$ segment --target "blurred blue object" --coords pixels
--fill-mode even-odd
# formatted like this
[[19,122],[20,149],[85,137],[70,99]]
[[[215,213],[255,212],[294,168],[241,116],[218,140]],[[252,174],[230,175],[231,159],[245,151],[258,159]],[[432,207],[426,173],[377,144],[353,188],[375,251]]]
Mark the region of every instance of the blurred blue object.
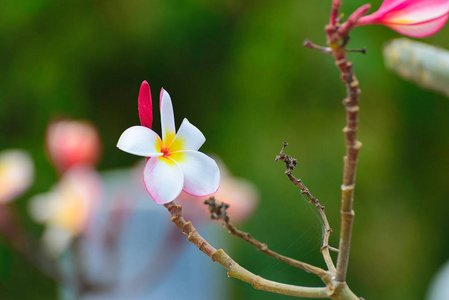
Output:
[[[105,190],[105,198],[86,234],[75,241],[73,246],[61,259],[60,264],[64,272],[66,287],[60,287],[60,298],[65,300],[78,299],[90,300],[113,299],[141,300],[148,299],[196,299],[227,299],[228,282],[225,270],[219,265],[214,263],[193,245],[189,243],[186,238],[170,220],[170,215],[162,205],[156,205],[140,185],[141,177],[134,176],[133,168],[102,173]],[[220,228],[204,224],[194,225],[201,228],[201,232],[212,244],[219,244],[222,237]]]
[[449,299],[449,261],[443,265],[443,266],[436,275],[432,281],[429,289],[427,299],[430,300],[445,300]]

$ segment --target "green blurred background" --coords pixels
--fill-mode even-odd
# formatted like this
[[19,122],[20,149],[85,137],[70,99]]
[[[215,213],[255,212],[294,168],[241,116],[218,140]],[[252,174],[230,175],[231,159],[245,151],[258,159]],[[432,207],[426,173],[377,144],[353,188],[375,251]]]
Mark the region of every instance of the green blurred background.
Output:
[[[284,175],[284,165],[273,161],[285,140],[291,145],[285,151],[300,161],[296,173],[325,206],[334,232],[330,244],[338,247],[340,191],[342,172],[344,111],[340,101],[346,96],[332,57],[301,47],[306,36],[317,43],[325,44],[323,28],[327,21],[331,1],[294,0],[274,1],[200,0],[76,0],[62,1],[40,0],[5,0],[0,2],[0,149],[21,148],[31,152],[37,168],[36,184],[17,202],[22,212],[26,215],[26,203],[31,195],[47,191],[57,177],[44,154],[43,139],[48,121],[60,117],[91,120],[99,128],[104,146],[101,170],[130,166],[139,158],[119,151],[115,145],[120,134],[128,127],[138,124],[137,99],[140,82],[149,81],[155,100],[162,86],[171,93],[178,122],[184,117],[200,128],[208,140],[201,150],[219,155],[234,174],[251,180],[260,188],[261,202],[254,216],[242,227],[278,252],[324,267],[319,250],[322,226],[314,211]],[[384,69],[381,50],[383,43],[400,35],[386,28],[372,25],[354,30],[350,44],[354,48],[367,47],[368,54],[350,54],[362,89],[359,139],[363,142],[358,170],[355,209],[356,213],[348,278],[349,285],[358,295],[368,299],[423,299],[432,276],[449,257],[448,186],[449,160],[449,101],[446,97],[422,90]],[[0,298],[5,299],[56,299],[55,285],[26,265],[22,259],[0,243]],[[273,261],[243,242],[231,239],[228,250],[237,261],[253,272],[269,279],[292,284],[322,286],[321,282],[313,276]],[[232,299],[291,299],[289,297],[253,290],[251,286],[230,278],[232,282]],[[448,26],[443,31],[423,41],[449,48]],[[347,14],[366,2],[345,0],[343,10]],[[28,220],[29,229],[38,234],[41,229]],[[158,114],[155,115],[155,131],[159,128]],[[381,0],[372,0],[373,7],[379,7]]]

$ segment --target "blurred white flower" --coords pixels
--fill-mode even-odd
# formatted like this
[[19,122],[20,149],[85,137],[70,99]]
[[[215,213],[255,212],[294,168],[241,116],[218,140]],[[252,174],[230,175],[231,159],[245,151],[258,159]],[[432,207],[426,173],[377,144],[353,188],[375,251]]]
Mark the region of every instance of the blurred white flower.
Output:
[[89,167],[85,166],[77,166],[70,169],[66,172],[58,183],[52,188],[50,192],[36,196],[31,199],[29,208],[31,216],[38,222],[45,223],[47,227],[44,233],[43,239],[44,245],[51,254],[55,256],[59,255],[68,245],[71,239],[82,233],[89,223],[92,213],[98,206],[101,200],[102,194],[102,185],[101,180],[97,172]]
[[7,150],[0,152],[0,203],[5,203],[11,201],[26,190],[30,186],[34,179],[34,167],[33,162],[29,154],[21,150]]

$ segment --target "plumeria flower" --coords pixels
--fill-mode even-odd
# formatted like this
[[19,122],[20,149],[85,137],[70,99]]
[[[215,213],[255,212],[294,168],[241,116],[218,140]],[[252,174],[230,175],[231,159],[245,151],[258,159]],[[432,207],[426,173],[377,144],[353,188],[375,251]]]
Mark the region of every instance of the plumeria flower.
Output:
[[79,165],[72,168],[63,174],[61,179],[50,192],[35,196],[31,199],[29,208],[30,214],[36,221],[47,225],[43,237],[43,242],[48,252],[56,257],[64,251],[72,239],[85,231],[93,215],[100,203],[102,196],[102,185],[101,180],[97,172],[89,166],[83,166]]
[[95,166],[99,159],[101,151],[101,144],[99,135],[97,130],[91,123],[84,121],[60,120],[51,123],[48,127],[46,135],[46,144],[48,153],[52,162],[58,170],[58,171],[62,173],[74,166],[83,164],[88,165]]
[[204,135],[185,118],[176,133],[172,102],[168,93],[162,88],[160,95],[160,105],[162,138],[151,129],[152,114],[150,89],[147,82],[142,82],[139,98],[139,114],[142,126],[134,126],[126,130],[121,136],[117,145],[119,149],[132,154],[149,158],[144,168],[143,177],[146,189],[156,203],[163,204],[173,201],[182,191],[195,196],[205,196],[216,192],[219,186],[220,176],[219,168],[214,160],[201,152],[197,151],[205,141]]
[[379,10],[367,16],[364,16],[359,19],[356,26],[379,24],[384,25],[404,35],[412,37],[421,38],[433,35],[441,29],[447,21],[449,12],[449,0],[384,0]]
[[1,152],[0,153],[0,204],[8,202],[12,200],[24,192],[31,184],[34,178],[34,166],[29,154],[21,150],[6,150]]

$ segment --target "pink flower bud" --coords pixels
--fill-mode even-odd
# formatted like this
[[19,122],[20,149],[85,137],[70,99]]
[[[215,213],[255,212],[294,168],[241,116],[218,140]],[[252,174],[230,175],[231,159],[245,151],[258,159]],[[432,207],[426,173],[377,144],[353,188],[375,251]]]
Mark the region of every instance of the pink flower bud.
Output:
[[356,26],[379,24],[384,25],[404,35],[412,37],[421,38],[433,35],[441,29],[447,21],[449,12],[449,0],[384,0],[379,10],[370,15],[360,18]]
[[371,4],[365,4],[352,13],[346,22],[342,24],[338,30],[338,32],[339,36],[343,37],[347,35],[352,28],[356,26],[358,21],[362,17],[367,13],[371,6]]
[[51,123],[47,130],[46,142],[49,155],[52,162],[58,170],[58,171],[62,173],[74,166],[83,164],[93,166],[98,162],[101,150],[101,145],[99,135],[95,127],[91,124],[87,122],[65,120],[64,120]]
[[152,127],[152,122],[153,118],[152,113],[152,104],[151,93],[149,85],[147,81],[143,81],[141,85],[138,100],[138,106],[139,116],[141,123],[141,125],[147,127],[151,129]]

